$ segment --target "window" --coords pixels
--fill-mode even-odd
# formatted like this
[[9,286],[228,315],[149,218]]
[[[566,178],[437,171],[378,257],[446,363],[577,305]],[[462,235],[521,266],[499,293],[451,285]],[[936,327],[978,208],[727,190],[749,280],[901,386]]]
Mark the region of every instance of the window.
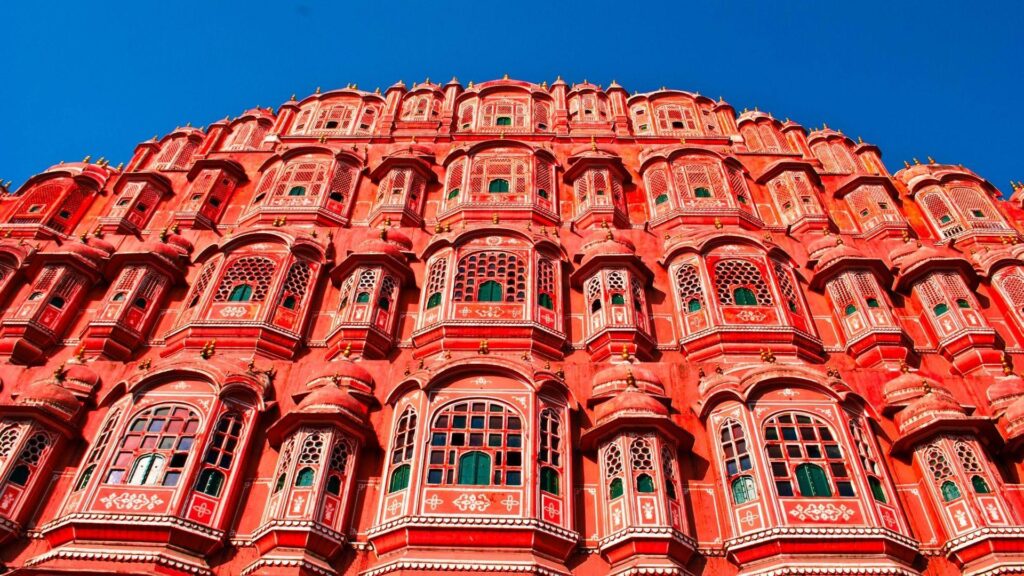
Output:
[[961,497],[961,493],[955,482],[951,481],[945,481],[941,486],[941,493],[944,501],[949,502],[957,499]]
[[623,459],[621,450],[617,444],[611,444],[606,448],[604,456],[604,472],[608,488],[608,499],[613,500],[623,495],[624,491],[623,481],[621,477],[623,473]]
[[507,116],[501,116],[496,118],[495,124],[498,126],[512,126],[512,118]]
[[880,305],[879,301],[875,298],[868,298],[867,297],[866,302],[869,308],[878,308],[881,306]]
[[[526,270],[524,259],[513,253],[486,251],[471,254],[463,258],[459,263],[455,278],[453,297],[455,302],[474,301],[474,298],[486,296],[494,299],[485,301],[525,302],[526,298]],[[492,281],[499,285],[488,284]],[[431,287],[428,283],[428,294]],[[485,291],[485,283],[489,286]]]
[[729,477],[750,470],[752,466],[752,461],[749,452],[744,430],[739,422],[732,420],[723,424],[720,435],[722,449],[725,457],[726,472]]
[[969,303],[966,299],[961,298],[956,300],[956,305],[957,303],[958,308],[965,309],[970,309],[971,307]]
[[233,287],[228,297],[228,301],[235,302],[247,302],[251,300],[253,290],[251,286],[247,284],[243,284]]
[[978,475],[971,476],[972,485],[976,493],[981,494],[986,494],[991,492],[991,491],[985,479]]
[[933,308],[933,312],[936,317],[942,316],[944,314],[949,311],[948,305],[944,303],[938,303]]
[[356,303],[366,303],[370,301],[370,292],[361,292],[357,294]]
[[700,198],[711,198],[712,195],[709,189],[705,187],[697,187],[694,191],[695,197]]
[[388,491],[390,493],[405,489],[409,486],[410,474],[410,467],[408,463],[412,458],[415,444],[416,414],[412,407],[407,407],[398,419],[392,444],[390,459],[393,469],[389,480]]
[[634,484],[638,493],[653,493],[655,490],[655,484],[654,479],[650,472],[654,470],[654,458],[650,442],[644,438],[635,438],[630,445],[630,462],[631,470],[634,475]]
[[731,486],[732,495],[734,503],[738,505],[743,504],[756,498],[755,483],[751,476],[740,476],[733,480]]
[[200,473],[195,490],[214,497],[219,497],[226,474],[230,470],[234,460],[235,451],[238,449],[243,425],[241,416],[235,412],[229,412],[220,417],[212,435],[203,460],[203,469]]
[[549,259],[543,258],[538,261],[537,272],[538,277],[537,281],[538,297],[538,305],[546,309],[551,310],[555,309],[552,295],[555,293],[555,275],[553,262]]
[[541,307],[552,311],[554,307],[553,300],[550,294],[540,294],[538,298],[538,302]]
[[273,261],[268,258],[256,256],[246,256],[233,262],[223,276],[214,298],[215,302],[236,301],[245,301],[264,302],[269,291],[272,277],[276,267]]
[[283,286],[281,290],[282,298],[282,307],[293,310],[297,308],[301,300],[306,293],[309,282],[312,276],[312,269],[307,262],[299,261],[295,261],[290,267]]
[[296,476],[295,485],[297,487],[308,487],[313,485],[315,475],[315,471],[309,467],[305,467],[299,470]]
[[[27,486],[33,469],[38,466],[44,453],[51,444],[50,438],[45,434],[38,432],[27,440],[18,457],[16,465],[12,469],[7,479],[10,483],[20,486]],[[7,429],[6,440],[13,444],[18,432],[14,427]],[[0,446],[0,458],[4,449]]]
[[428,296],[427,305],[427,309],[435,308],[441,304],[441,294],[436,292]]
[[65,299],[59,296],[54,296],[50,299],[49,304],[55,308],[59,309],[63,309],[65,305]]
[[561,421],[554,409],[546,408],[541,411],[539,422],[540,426],[540,442],[538,454],[538,461],[541,465],[540,477],[541,481],[541,490],[555,495],[559,495],[559,486],[560,472],[562,465],[562,452]]
[[679,267],[675,274],[676,285],[681,303],[683,304],[685,310],[690,313],[702,310],[702,285],[696,267],[691,264],[684,264]]
[[817,418],[799,413],[782,413],[769,419],[765,425],[764,432],[766,443],[765,448],[778,496],[794,496],[793,484],[794,476],[801,497],[818,497],[831,496],[833,482],[839,497],[854,497],[853,485],[839,443],[828,426]]
[[672,447],[663,443],[661,451],[663,476],[667,494],[672,501],[677,499],[677,490],[678,478],[675,459]]
[[481,302],[499,302],[503,301],[502,286],[497,282],[489,279],[481,284],[478,291],[477,300]]
[[869,476],[868,481],[874,499],[881,503],[887,503],[887,498],[881,481],[877,477]]
[[488,193],[505,193],[509,192],[509,184],[508,180],[502,179],[494,179],[489,182],[488,189]]
[[664,203],[668,201],[668,195],[663,193],[658,195],[655,199],[655,204],[659,205]]
[[848,304],[845,308],[843,313],[847,316],[849,316],[857,312],[857,310],[856,306],[852,304]]
[[459,188],[454,188],[448,193],[447,198],[449,200],[455,199],[459,196],[460,190]]
[[199,418],[191,409],[180,405],[164,405],[144,410],[133,419],[124,434],[105,480],[109,484],[120,484],[124,480],[127,484],[177,486],[193,446],[199,427]]
[[752,306],[757,305],[757,301],[753,291],[745,287],[739,287],[734,290],[733,297],[736,305],[745,306]]
[[[474,400],[454,404],[444,409],[435,419],[431,432],[427,483],[448,485],[466,483],[494,485],[519,486],[522,482],[522,422],[520,417],[507,406],[492,401]],[[487,478],[481,476],[486,470]]]
[[288,196],[306,196],[306,186],[294,186],[289,189]]
[[75,486],[74,491],[78,491],[86,487],[94,474],[98,461],[102,456],[118,419],[119,413],[117,410],[113,410],[108,416],[99,434],[93,444],[84,462],[83,472]]
[[770,306],[772,302],[770,291],[759,268],[750,261],[735,259],[717,261],[714,266],[716,291],[721,305],[747,305]]

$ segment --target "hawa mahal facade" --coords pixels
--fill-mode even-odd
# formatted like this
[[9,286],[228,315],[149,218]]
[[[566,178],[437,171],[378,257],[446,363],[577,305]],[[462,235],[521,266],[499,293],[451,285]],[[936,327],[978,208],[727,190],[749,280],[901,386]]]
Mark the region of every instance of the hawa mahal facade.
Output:
[[1008,196],[964,166],[916,161],[891,175],[875,147],[828,128],[811,130],[755,110],[738,114],[726,102],[675,89],[630,95],[619,84],[536,84],[506,79],[475,84],[400,83],[372,94],[349,86],[196,128],[187,126],[139,144],[127,166],[87,160],[54,165],[3,196],[0,209],[0,558],[8,574],[339,575],[487,574],[492,575],[1024,575],[1024,383],[1013,366],[1024,354],[1024,187]]

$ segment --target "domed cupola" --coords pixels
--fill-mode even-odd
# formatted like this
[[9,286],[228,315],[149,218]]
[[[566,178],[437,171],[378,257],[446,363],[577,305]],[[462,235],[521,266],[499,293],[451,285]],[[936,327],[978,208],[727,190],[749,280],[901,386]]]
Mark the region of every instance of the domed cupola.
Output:
[[903,363],[900,375],[885,384],[882,392],[884,401],[883,412],[890,414],[907,407],[909,403],[925,395],[930,390],[937,390],[944,394],[949,394],[948,390],[936,381],[919,373],[911,373],[907,365]]
[[661,380],[654,371],[640,365],[624,363],[611,366],[600,371],[594,375],[592,388],[589,403],[594,404],[612,398],[630,389],[661,399],[666,399],[666,390]]
[[1024,379],[1011,371],[1008,373],[1003,376],[994,378],[994,382],[987,387],[986,392],[986,397],[993,412],[997,417],[1007,410],[1009,406],[1024,397]]

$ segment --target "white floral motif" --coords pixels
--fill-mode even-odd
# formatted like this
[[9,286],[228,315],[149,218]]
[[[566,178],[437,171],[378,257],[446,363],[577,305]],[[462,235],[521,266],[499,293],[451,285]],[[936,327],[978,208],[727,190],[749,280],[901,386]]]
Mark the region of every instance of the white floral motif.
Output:
[[855,514],[855,511],[844,504],[837,506],[834,504],[830,503],[828,504],[818,504],[798,505],[789,511],[789,514],[800,520],[804,520],[808,519],[816,521],[845,521]]
[[485,511],[491,505],[491,501],[486,494],[471,494],[463,493],[452,503],[461,511],[472,511],[470,512]]
[[757,312],[750,310],[744,310],[738,313],[737,313],[736,317],[741,320],[747,322],[759,322],[764,320],[767,316],[764,312]]
[[430,505],[431,510],[436,510],[439,505],[443,503],[443,500],[439,498],[437,494],[432,494],[430,498],[424,501],[429,507]]
[[110,494],[102,498],[101,501],[107,509],[114,508],[118,510],[140,510],[144,508],[148,510],[152,510],[158,506],[162,505],[164,502],[159,496],[124,492],[120,494]]
[[519,501],[511,494],[501,501],[501,504],[505,506],[510,513],[514,507],[519,505]]
[[224,317],[233,318],[238,318],[242,317],[246,315],[247,311],[246,307],[240,306],[228,306],[230,307],[225,307],[220,310],[220,315]]

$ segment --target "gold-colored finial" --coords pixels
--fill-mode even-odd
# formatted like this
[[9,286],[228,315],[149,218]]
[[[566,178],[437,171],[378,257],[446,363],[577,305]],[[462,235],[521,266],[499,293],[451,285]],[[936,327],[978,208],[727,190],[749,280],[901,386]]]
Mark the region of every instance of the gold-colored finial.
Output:
[[921,163],[918,158],[914,157],[913,160],[914,164],[916,165],[920,165]]
[[480,354],[489,354],[489,345],[488,340],[485,339],[480,341],[478,352]]
[[927,156],[928,163],[931,164],[935,164],[936,162],[931,156]]
[[203,359],[209,359],[214,355],[215,351],[216,340],[214,339],[207,342],[201,350],[200,355]]
[[348,358],[351,356],[352,350],[352,345],[351,343],[347,343],[345,348],[342,353],[343,357]]
[[315,94],[320,94],[321,92],[321,87],[319,86],[317,86],[315,90]]
[[770,349],[766,348],[760,351],[760,357],[762,361],[771,364],[776,362],[776,358],[773,352]]

